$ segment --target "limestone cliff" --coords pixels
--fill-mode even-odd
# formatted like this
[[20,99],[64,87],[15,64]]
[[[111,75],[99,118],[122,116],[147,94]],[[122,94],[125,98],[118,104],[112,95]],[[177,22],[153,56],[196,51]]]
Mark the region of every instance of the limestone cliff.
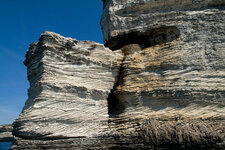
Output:
[[[206,42],[212,38],[215,39],[223,40],[223,38],[217,36],[223,36],[224,32],[223,30],[224,22],[224,10],[225,0],[105,0],[105,5],[101,21],[102,29],[104,37],[105,45],[113,49],[118,49],[127,44],[136,43],[146,47],[171,41],[181,36],[188,43],[194,40],[200,40]],[[211,33],[216,33],[216,35],[212,35]],[[205,43],[199,43],[200,45]],[[222,41],[218,41],[219,43]]]
[[78,41],[70,38],[66,38],[51,32],[44,32],[37,43],[32,43],[26,55],[25,64],[28,70],[28,80],[30,81],[29,98],[20,116],[14,123],[14,134],[18,138],[11,149],[61,149],[168,149],[225,149],[225,143],[225,34],[225,9],[223,0],[142,0],[138,1],[132,0],[104,0],[104,10],[101,22],[104,37],[105,45],[84,41]]
[[41,36],[38,43],[32,43],[27,53],[24,63],[27,67],[28,71],[28,78],[30,82],[30,87],[28,91],[29,97],[24,108],[22,113],[14,123],[14,135],[21,138],[30,139],[58,139],[76,137],[94,137],[106,134],[108,125],[108,107],[107,98],[117,79],[118,71],[122,57],[121,52],[113,52],[102,45],[93,42],[85,41],[79,41],[69,38],[65,38],[57,34],[50,32],[44,32]]
[[215,0],[209,0],[195,1],[187,0],[183,1],[165,0],[160,1],[146,0],[139,1],[131,0],[126,1],[114,0],[106,0],[103,15],[101,21],[105,44],[113,50],[121,48],[125,55],[124,59],[121,65],[119,81],[114,89],[114,100],[109,126],[115,133],[123,135],[139,135],[146,145],[153,145],[157,147],[189,148],[200,147],[211,147],[224,148],[225,140],[225,58],[225,25],[225,12],[224,8],[225,1]]

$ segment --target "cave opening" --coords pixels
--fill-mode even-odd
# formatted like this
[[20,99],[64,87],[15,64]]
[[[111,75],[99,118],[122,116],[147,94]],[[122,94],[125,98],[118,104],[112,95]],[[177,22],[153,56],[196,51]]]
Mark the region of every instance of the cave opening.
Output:
[[125,34],[123,34],[113,37],[108,41],[105,44],[105,46],[110,48],[111,50],[115,50],[120,49],[126,45],[133,44],[138,44],[142,49],[160,44],[167,43],[165,42],[170,42],[179,38],[180,37],[180,33],[179,29],[175,26],[163,26],[161,27],[152,29],[146,30],[148,31],[142,32],[136,31]]

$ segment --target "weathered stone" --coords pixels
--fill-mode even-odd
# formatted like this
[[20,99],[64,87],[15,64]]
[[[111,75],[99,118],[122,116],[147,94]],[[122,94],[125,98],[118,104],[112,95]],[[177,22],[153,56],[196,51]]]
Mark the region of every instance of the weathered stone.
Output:
[[14,141],[14,136],[13,138],[12,132],[13,128],[12,125],[0,125],[0,142],[10,142]]
[[132,54],[141,50],[141,47],[137,44],[131,44],[124,46],[121,50],[122,52],[125,56],[128,55]]
[[107,149],[105,150],[111,149],[122,150],[137,149],[152,148],[148,146],[146,146],[142,143],[140,141],[137,137],[122,138],[118,137],[104,137],[88,138],[80,137],[78,138],[61,139],[55,140],[33,140],[21,139],[16,141],[11,148],[11,149],[15,150],[32,149],[43,150],[41,149],[53,150],[58,149],[69,150],[73,149],[77,150],[92,150]]
[[[222,26],[223,22],[224,14],[224,10],[225,0],[162,0],[158,1],[152,0],[105,0],[105,6],[101,21],[105,45],[114,50],[122,47],[128,44],[138,44],[146,46],[146,47],[154,45],[163,43],[165,41],[169,42],[177,38],[182,34],[192,34],[195,29],[194,26],[198,25],[199,26],[203,25],[205,26],[213,26],[211,21],[215,21],[215,26]],[[198,31],[199,37],[206,35]],[[212,17],[216,15],[216,18]],[[154,44],[154,40],[156,41]]]
[[168,118],[158,118],[154,117],[154,119],[148,119],[143,122],[141,126],[141,130],[139,131],[140,137],[144,141],[146,145],[153,145],[156,147],[169,147],[172,149],[176,149],[189,148],[193,149],[206,148],[210,149],[214,148],[219,149],[223,149],[224,147],[224,143],[222,143],[224,140],[224,134],[220,134],[225,131],[224,130],[225,123],[223,120],[223,122],[219,120],[213,120],[194,119],[182,120],[182,118],[177,118],[173,120],[165,120]]
[[[112,111],[110,128],[118,134],[122,134],[133,135],[140,134],[146,144],[153,145],[156,147],[162,147],[173,146],[178,148],[199,147],[223,149],[225,145],[225,79],[225,58],[224,50],[225,44],[222,39],[225,39],[225,26],[214,26],[216,23],[216,16],[214,16],[215,21],[212,26],[196,25],[192,35],[188,34],[181,34],[180,38],[176,40],[144,49],[131,55],[127,55],[121,65],[119,82],[115,88],[114,92],[116,101],[115,107],[118,107]],[[150,118],[161,121],[161,122],[151,122],[143,126],[141,124]],[[199,37],[202,31],[206,35]],[[176,126],[180,123],[184,124],[184,126]],[[210,33],[210,28],[213,28]]]
[[117,79],[118,71],[122,57],[121,52],[113,52],[102,45],[93,42],[85,41],[79,41],[69,38],[65,38],[57,34],[50,32],[44,32],[41,36],[38,43],[32,43],[28,51],[27,51],[25,63],[28,71],[28,78],[30,82],[30,87],[28,92],[29,96],[22,113],[14,123],[14,135],[21,138],[30,139],[55,139],[77,137],[91,137],[102,136],[108,132],[108,104],[107,99],[109,93]]
[[115,108],[111,110],[109,126],[115,134],[122,135],[139,136],[146,145],[151,145],[155,147],[194,148],[212,148],[223,149],[225,146],[225,73],[225,50],[225,31],[225,12],[224,8],[225,1],[212,0],[204,1],[194,1],[188,0],[184,1],[164,0],[160,1],[146,0],[138,1],[130,0],[126,1],[110,0],[106,0],[106,4],[101,22],[104,35],[105,45],[114,50],[120,48],[124,49],[124,45],[137,44],[144,49],[130,55],[126,55],[121,65],[119,79],[113,91],[113,96],[114,102],[111,102]]
[[158,149],[175,149],[225,149],[225,50],[225,31],[225,11],[224,7],[225,1],[221,0],[162,0],[158,1],[152,0],[143,0],[139,1],[129,0],[104,0],[104,10],[101,22],[106,46],[113,50],[122,49],[117,51],[111,51],[100,44],[85,41],[81,42],[52,33],[48,32],[43,33],[38,43],[32,44],[26,56],[25,64],[28,68],[28,78],[30,82],[29,98],[20,117],[14,123],[14,134],[18,137],[12,149],[21,149],[25,148],[34,149]]

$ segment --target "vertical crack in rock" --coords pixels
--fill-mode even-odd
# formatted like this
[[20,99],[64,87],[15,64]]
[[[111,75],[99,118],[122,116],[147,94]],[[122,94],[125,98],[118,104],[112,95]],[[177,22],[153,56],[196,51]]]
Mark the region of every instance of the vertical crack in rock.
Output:
[[120,84],[122,79],[121,75],[122,77],[122,66],[123,62],[125,59],[125,57],[123,57],[123,59],[120,65],[119,70],[118,76],[116,81],[113,87],[113,89],[111,89],[110,94],[109,94],[107,99],[108,103],[108,111],[109,117],[111,117],[117,114],[118,113],[123,111],[122,105],[119,105],[119,100],[116,94],[116,89]]
[[135,54],[133,53],[141,51],[141,47],[137,44],[129,44],[122,47],[121,50],[124,56],[123,55],[123,60],[121,62],[118,75],[117,80],[110,93],[107,100],[108,100],[108,104],[109,116],[112,117],[123,112],[123,104],[119,102],[119,99],[116,92],[118,87],[123,84],[123,64],[127,56],[130,55]]
[[[181,55],[184,51],[180,49],[180,39],[176,39],[180,36],[180,31],[175,27],[176,34],[169,34],[162,28],[157,28],[156,31],[151,30],[151,33],[159,33],[151,37],[149,41],[154,41],[154,46],[146,47],[142,45],[135,44],[131,41],[127,40],[127,44],[121,48],[124,56],[120,69],[118,79],[114,87],[109,96],[109,113],[110,117],[109,124],[110,129],[120,136],[137,137],[141,142],[145,143],[145,147],[156,147],[161,148],[170,147],[175,149],[190,148],[208,148],[223,149],[225,136],[224,123],[224,101],[225,93],[223,87],[217,91],[213,90],[214,84],[207,82],[209,87],[201,91],[197,88],[190,91],[188,87],[190,80],[195,80],[193,76],[188,73],[195,72],[197,68],[200,75],[196,80],[205,75],[200,73],[210,73],[202,68],[198,68],[200,66],[191,66],[187,67],[187,62],[192,60],[191,56],[196,54]],[[212,93],[220,97],[215,102],[210,101]],[[189,77],[189,82],[180,89],[182,83],[181,78],[184,80]],[[203,62],[202,66],[206,65],[206,60],[202,60],[202,54],[196,58]],[[115,41],[116,45],[121,41]],[[220,81],[220,77],[214,77]],[[126,38],[129,39],[129,33]],[[203,84],[206,84],[203,78]],[[211,91],[208,89],[211,85]],[[137,39],[135,41],[143,41]]]
[[113,50],[120,49],[121,49],[122,52],[124,56],[122,61],[120,65],[119,72],[116,83],[115,84],[108,97],[108,108],[109,116],[111,117],[116,115],[122,113],[124,108],[123,103],[119,103],[118,94],[116,89],[123,84],[123,64],[127,56],[130,55],[135,54],[133,53],[138,52],[142,49],[156,45],[165,43],[170,42],[177,39],[180,35],[180,31],[174,26],[170,27],[163,26],[163,27],[155,29],[151,29],[143,33],[138,32],[134,32],[112,38],[109,42],[104,45],[107,46]]

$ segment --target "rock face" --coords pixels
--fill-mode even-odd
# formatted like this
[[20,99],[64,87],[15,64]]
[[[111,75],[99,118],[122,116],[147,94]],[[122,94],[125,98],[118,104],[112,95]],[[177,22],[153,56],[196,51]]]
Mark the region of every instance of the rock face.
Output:
[[26,55],[25,65],[28,69],[28,78],[30,82],[29,97],[21,115],[14,123],[14,129],[13,133],[17,138],[12,149],[99,149],[164,149],[168,148],[175,149],[225,149],[225,143],[225,40],[225,13],[224,0],[143,0],[139,1],[129,0],[104,0],[104,10],[101,21],[105,44],[109,49],[100,44],[86,41],[78,41],[70,38],[66,38],[51,32],[44,32],[41,36],[38,43],[32,43]]
[[[111,122],[110,127],[119,134],[140,134],[144,141],[151,145],[155,145],[159,147],[169,145],[169,147],[173,146],[204,147],[220,147],[220,144],[224,142],[225,136],[225,84],[224,80],[225,76],[224,68],[223,49],[217,49],[213,56],[208,55],[203,52],[193,48],[189,49],[182,47],[180,40],[171,42],[148,48],[125,57],[121,67],[119,83],[114,92],[117,102],[114,104],[115,110],[111,111]],[[209,64],[205,62],[211,62],[213,65],[207,68]],[[135,129],[137,131],[131,131]]]
[[33,43],[27,52],[25,62],[24,62],[28,69],[28,78],[30,82],[29,94],[29,98],[27,101],[22,113],[14,123],[14,134],[18,137],[32,139],[52,139],[78,137],[93,137],[106,134],[106,132],[108,121],[108,103],[107,101],[108,95],[113,87],[118,75],[118,71],[122,57],[121,52],[113,52],[102,45],[93,42],[85,41],[79,41],[69,38],[65,38],[57,34],[50,32],[44,32],[41,36],[38,43]]
[[[118,49],[125,45],[130,44],[140,44],[146,47],[174,40],[180,36],[180,34],[190,34],[189,39],[192,35],[192,33],[196,33],[196,26],[201,27],[203,24],[205,28],[209,29],[214,30],[213,26],[223,26],[224,10],[225,0],[156,0],[104,0],[105,5],[104,10],[102,17],[101,22],[105,44],[112,49]],[[205,36],[203,29],[198,32],[199,37]],[[221,33],[221,29],[216,31]],[[208,31],[205,33],[209,33]]]
[[[121,48],[127,53],[131,52],[131,55],[126,55],[121,65],[119,81],[114,89],[114,98],[113,109],[110,114],[111,118],[110,128],[117,134],[124,135],[138,135],[146,145],[158,147],[185,148],[198,148],[202,147],[223,149],[225,146],[225,74],[224,68],[225,64],[225,25],[225,9],[224,5],[225,1],[214,0],[202,1],[193,1],[189,0],[183,1],[166,0],[158,1],[149,0],[137,1],[132,0],[126,1],[110,0],[106,0],[104,11],[101,22],[105,41],[105,45],[113,50]],[[142,48],[141,52],[138,47],[134,54],[133,46],[138,44]]]
[[14,140],[14,136],[13,138],[12,132],[13,128],[12,125],[0,125],[0,142],[13,142]]

